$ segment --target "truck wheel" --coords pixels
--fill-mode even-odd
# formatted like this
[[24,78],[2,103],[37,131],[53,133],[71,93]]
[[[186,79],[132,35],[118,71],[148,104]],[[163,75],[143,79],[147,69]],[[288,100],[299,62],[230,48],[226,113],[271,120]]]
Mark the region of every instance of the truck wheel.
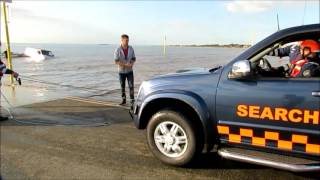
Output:
[[178,112],[170,110],[162,110],[153,115],[148,124],[147,129],[147,138],[150,149],[155,156],[163,162],[167,164],[178,166],[183,166],[189,164],[193,160],[196,155],[201,149],[201,141],[197,141],[196,131],[188,119]]

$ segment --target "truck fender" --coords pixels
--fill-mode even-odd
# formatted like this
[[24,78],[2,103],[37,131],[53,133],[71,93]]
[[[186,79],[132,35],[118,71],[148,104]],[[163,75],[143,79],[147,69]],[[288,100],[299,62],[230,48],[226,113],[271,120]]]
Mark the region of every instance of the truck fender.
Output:
[[164,98],[168,99],[172,99],[184,102],[192,108],[194,109],[194,110],[197,114],[201,122],[203,129],[205,141],[206,144],[210,144],[214,142],[214,126],[212,121],[211,120],[211,115],[210,115],[208,107],[204,100],[198,95],[195,93],[189,91],[179,90],[169,90],[164,91],[156,91],[152,93],[146,97],[144,99],[139,112],[138,117],[141,117],[143,111],[146,106],[151,102],[158,99],[162,99]]

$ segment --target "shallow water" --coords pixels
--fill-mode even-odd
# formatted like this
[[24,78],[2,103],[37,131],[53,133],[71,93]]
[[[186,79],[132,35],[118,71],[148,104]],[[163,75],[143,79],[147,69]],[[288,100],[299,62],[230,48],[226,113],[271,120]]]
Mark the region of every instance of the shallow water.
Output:
[[[25,58],[13,58],[13,69],[20,73],[23,80],[23,86],[36,87],[44,97],[48,91],[52,91],[60,93],[64,95],[76,95],[89,96],[97,94],[102,94],[109,91],[116,91],[119,87],[117,67],[114,63],[113,56],[115,45],[72,45],[50,44],[14,44],[12,48],[14,53],[22,53],[26,47],[43,48],[54,52],[55,58],[39,62],[32,62]],[[134,46],[137,59],[134,69],[135,79],[135,84],[139,85],[142,81],[154,76],[162,74],[171,73],[181,69],[188,68],[202,67],[209,68],[218,65],[222,65],[228,62],[237,55],[244,51],[244,49],[234,48],[208,48],[186,47],[167,47],[167,52],[164,56],[162,46]],[[28,81],[26,77],[29,77],[55,83],[80,87],[93,88],[94,90],[90,91],[57,86]]]

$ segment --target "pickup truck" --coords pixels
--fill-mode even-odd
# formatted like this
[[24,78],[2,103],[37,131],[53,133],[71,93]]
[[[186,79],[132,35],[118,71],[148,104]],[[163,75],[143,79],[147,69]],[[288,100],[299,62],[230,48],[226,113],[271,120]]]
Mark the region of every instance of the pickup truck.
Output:
[[201,152],[214,152],[226,159],[252,163],[295,172],[303,172],[320,171],[320,77],[300,78],[292,78],[285,76],[266,76],[267,72],[280,67],[272,66],[269,56],[271,52],[288,44],[308,39],[320,41],[320,24],[312,24],[280,30],[251,47],[227,64],[223,66],[210,69],[199,69],[183,71],[171,74],[159,76],[143,82],[141,85],[131,114],[138,129],[146,129],[147,141],[151,152],[164,163],[177,166],[188,166]]

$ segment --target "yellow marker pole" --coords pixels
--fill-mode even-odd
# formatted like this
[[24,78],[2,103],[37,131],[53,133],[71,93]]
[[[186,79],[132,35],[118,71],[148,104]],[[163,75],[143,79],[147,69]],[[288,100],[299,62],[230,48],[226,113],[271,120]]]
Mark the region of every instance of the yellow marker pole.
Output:
[[[9,69],[13,70],[12,65],[11,49],[10,44],[9,32],[7,16],[6,2],[4,0],[3,2],[3,7],[4,21],[5,25],[6,39],[7,55],[7,60]],[[14,85],[13,80],[13,75],[10,75],[10,79],[11,85]]]
[[166,54],[166,35],[164,38],[163,51],[164,57]]

